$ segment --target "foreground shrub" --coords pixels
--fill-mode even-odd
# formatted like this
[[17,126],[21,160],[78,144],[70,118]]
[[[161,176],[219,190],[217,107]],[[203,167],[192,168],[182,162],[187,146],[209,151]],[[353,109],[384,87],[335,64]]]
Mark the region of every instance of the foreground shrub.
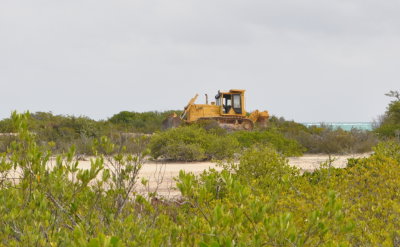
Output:
[[[240,160],[239,164],[226,164],[221,172],[211,170],[198,177],[181,171],[177,185],[185,199],[190,203],[185,220],[191,225],[197,225],[189,231],[193,237],[188,239],[190,245],[195,245],[197,238],[203,246],[307,246],[336,246],[349,244],[348,237],[352,229],[352,225],[342,209],[342,203],[335,192],[331,191],[326,192],[312,207],[297,207],[282,211],[281,201],[294,199],[286,196],[291,191],[291,185],[298,177],[297,169],[290,167],[284,157],[272,149],[273,148],[254,148],[247,150]],[[289,200],[287,204],[294,203]]]
[[[21,115],[13,113],[12,119],[18,132],[16,139],[8,148],[7,153],[0,154],[0,200],[4,203],[0,203],[0,246],[104,246],[141,245],[142,241],[152,241],[136,239],[130,243],[128,239],[122,243],[118,237],[113,237],[109,235],[115,233],[118,225],[134,212],[135,205],[147,206],[145,202],[135,202],[142,197],[137,197],[134,189],[146,151],[134,156],[121,152],[116,152],[116,146],[108,141],[107,138],[102,138],[99,144],[108,154],[114,154],[114,156],[98,156],[92,159],[89,166],[85,170],[80,167],[73,147],[66,153],[58,156],[52,161],[51,152],[38,145],[35,139],[35,135],[28,131],[27,122],[29,115]],[[129,228],[133,229],[137,228],[146,229],[143,225],[131,222]]]
[[135,190],[139,173],[146,155],[145,149],[134,155],[127,154],[104,137],[93,147],[95,154],[101,147],[106,155],[94,157],[86,169],[82,168],[72,148],[68,152],[53,159],[51,152],[43,149],[35,140],[35,135],[27,130],[27,116],[14,114],[12,118],[19,134],[0,159],[0,246],[224,246],[397,246],[400,241],[400,201],[399,195],[400,181],[399,144],[395,142],[383,143],[376,147],[376,153],[367,158],[351,160],[352,165],[344,169],[337,169],[327,166],[313,173],[299,174],[298,170],[289,166],[285,158],[271,147],[253,147],[246,150],[236,164],[225,163],[220,171],[212,169],[198,176],[181,171],[177,180],[177,186],[183,195],[178,201],[155,199],[150,192],[147,199]]
[[400,221],[396,220],[400,218],[400,204],[397,189],[400,185],[399,172],[400,163],[394,161],[393,159],[379,155],[374,155],[370,158],[366,159],[361,159],[357,165],[337,172],[338,175],[331,177],[331,183],[341,194],[346,203],[345,209],[353,219],[355,223],[354,233],[352,237],[352,241],[354,245],[373,246],[396,246],[399,240]]
[[383,157],[387,157],[393,159],[399,163],[400,163],[400,143],[397,141],[391,140],[393,141],[388,141],[379,143],[373,150],[374,150],[374,156]]
[[[257,239],[269,246],[279,245],[284,246],[397,246],[400,240],[400,203],[397,189],[400,185],[399,143],[394,142],[380,143],[375,149],[376,153],[369,158],[351,160],[352,165],[343,169],[334,168],[327,165],[312,173],[306,173],[300,176],[295,169],[287,166],[285,159],[269,148],[259,148],[248,150],[241,158],[239,164],[226,164],[221,172],[211,170],[198,177],[191,174],[180,173],[178,185],[186,199],[193,203],[193,214],[201,214],[206,218],[205,222],[215,237],[201,238],[208,243],[216,242],[228,244],[222,241],[236,241],[248,246],[258,246]],[[241,237],[246,235],[248,228],[253,229],[253,242]],[[210,220],[217,212],[222,209],[220,215],[222,223]],[[264,232],[261,222],[271,222]],[[283,224],[284,228],[274,225],[274,219]],[[240,234],[233,229],[241,229]],[[225,239],[219,239],[222,234]]]
[[257,186],[261,186],[267,190],[278,187],[278,185],[285,185],[290,184],[292,179],[298,174],[298,169],[289,165],[287,159],[272,148],[267,146],[268,147],[255,147],[246,151],[241,155],[238,166],[234,171],[241,180],[245,182],[252,182],[261,183]]

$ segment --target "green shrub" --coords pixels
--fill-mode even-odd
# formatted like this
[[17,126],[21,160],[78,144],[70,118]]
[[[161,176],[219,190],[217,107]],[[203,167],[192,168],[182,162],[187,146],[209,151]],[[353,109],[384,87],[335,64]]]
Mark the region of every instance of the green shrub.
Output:
[[203,160],[206,158],[205,151],[199,144],[191,143],[186,144],[180,143],[170,143],[172,144],[167,144],[161,151],[166,159],[178,161],[198,161]]
[[239,131],[232,133],[232,136],[236,138],[242,147],[248,148],[254,145],[269,145],[274,147],[278,151],[283,154],[287,156],[298,156],[302,155],[305,150],[298,142],[292,139],[285,138],[281,133],[273,129],[265,131]]
[[387,138],[396,137],[398,138],[400,131],[400,123],[382,123],[375,131],[380,137]]
[[389,103],[389,104],[384,115],[383,116],[382,120],[379,124],[379,125],[375,130],[375,132],[379,134],[381,137],[386,138],[397,137],[399,140],[400,132],[400,105],[399,92],[393,91],[389,92],[391,93],[386,94],[387,96],[394,97],[395,99]]
[[236,140],[229,136],[222,136],[207,132],[204,128],[194,125],[189,126],[183,126],[154,134],[149,145],[153,158],[161,158],[170,160],[187,161],[198,161],[208,159],[218,159],[231,158],[238,149],[238,144]]
[[400,163],[400,143],[397,141],[387,141],[385,142],[381,142],[373,149],[374,151],[374,155],[380,157],[386,157],[391,158],[395,160],[399,163]]
[[300,144],[306,148],[308,153],[321,153],[336,154],[357,153],[361,153],[370,152],[373,146],[377,144],[378,141],[376,137],[372,132],[368,131],[353,129],[350,131],[345,131],[341,129],[334,130],[330,128],[323,129],[317,128],[319,129],[310,129],[310,132],[302,132],[298,134],[300,135],[294,137]]
[[6,152],[8,147],[9,147],[12,142],[15,141],[16,137],[14,136],[10,136],[2,135],[4,136],[0,136],[0,152]]
[[15,127],[14,127],[11,119],[9,118],[7,118],[0,121],[0,133],[14,133],[16,131]]
[[[55,143],[53,151],[59,153],[66,152],[69,146],[74,145],[77,147],[77,152],[83,154],[92,154],[90,150],[91,143],[102,136],[107,136],[110,138],[117,136],[121,139],[124,134],[151,133],[161,129],[161,124],[164,118],[173,111],[167,111],[165,112],[146,112],[142,113],[128,112],[122,112],[115,115],[107,121],[96,121],[87,117],[81,116],[77,117],[73,116],[54,115],[52,112],[38,112],[29,114],[29,122],[28,124],[29,130],[36,134],[36,138],[41,145],[45,145],[50,142]],[[0,121],[0,133],[13,133],[17,131],[12,124],[12,119],[8,118]]]
[[228,136],[219,136],[213,135],[213,137],[210,142],[206,152],[209,158],[212,159],[222,160],[227,158],[231,158],[235,156],[233,155],[239,151],[239,143],[236,139],[231,136],[227,135]]
[[[268,128],[271,129],[275,129],[279,131],[281,133],[283,133],[288,136],[295,136],[302,132],[310,132],[310,129],[308,128],[304,125],[293,121],[288,121],[283,118],[284,117],[278,118],[276,116],[272,116],[269,120]],[[315,128],[315,132],[319,129],[324,129],[319,127],[314,126],[310,128]]]
[[[380,143],[371,157],[348,161],[352,164],[342,170],[326,166],[315,172],[300,175],[298,170],[289,166],[286,159],[272,148],[263,146],[247,148],[237,163],[224,164],[221,171],[213,169],[204,172],[199,176],[181,171],[176,181],[182,196],[178,201],[153,198],[153,193],[142,196],[135,190],[139,172],[147,153],[139,142],[137,155],[128,154],[104,136],[93,147],[95,155],[100,148],[104,154],[93,157],[87,170],[81,168],[74,149],[52,159],[52,152],[37,144],[36,135],[28,131],[28,115],[13,114],[12,119],[19,134],[7,148],[7,152],[0,155],[0,246],[222,246],[397,246],[400,238],[400,210],[399,195],[400,181],[399,144],[395,142]],[[202,128],[192,127],[170,135],[182,136],[181,140],[190,140],[189,136],[200,140],[209,133]]]
[[135,112],[123,111],[119,113],[112,116],[112,117],[107,121],[119,127],[124,129],[125,131],[145,133],[152,133],[161,130],[163,120],[169,115],[175,112],[180,115],[180,111],[171,111],[159,112],[155,111],[149,112],[142,112],[144,113]]
[[350,131],[345,131],[341,129],[334,129],[329,126],[324,125],[307,127],[293,121],[287,121],[283,118],[278,118],[274,116],[271,117],[268,129],[272,129],[281,134],[285,137],[292,140],[296,140],[299,144],[305,148],[307,153],[324,153],[333,154],[356,153],[370,152],[373,146],[377,144],[378,140],[376,135],[372,132],[363,130],[353,129]]
[[[209,137],[204,129],[191,126],[186,126],[184,127],[176,128],[163,132],[158,132],[154,134],[150,142],[149,147],[151,151],[151,155],[155,158],[159,158],[179,160],[189,161],[193,160],[204,159],[205,157],[205,148],[209,142]],[[193,154],[198,154],[198,157],[194,157]],[[185,150],[190,151],[185,154]]]
[[244,182],[257,183],[266,190],[279,187],[281,185],[286,185],[290,184],[292,179],[298,174],[298,169],[289,165],[287,159],[272,148],[267,146],[268,147],[254,147],[245,151],[239,159],[239,163],[236,169],[234,169],[234,173]]
[[[378,140],[375,135],[367,131],[354,130],[347,132],[340,130],[333,130],[326,126],[308,128],[301,124],[272,116],[266,130],[256,130],[251,132],[241,131],[234,133],[229,133],[218,125],[216,121],[201,121],[193,125],[205,130],[209,134],[222,137],[231,135],[237,140],[242,148],[247,148],[255,144],[272,145],[280,152],[288,156],[300,156],[303,152],[314,153],[348,153],[369,152]],[[124,111],[112,116],[108,121],[96,121],[86,117],[65,116],[42,112],[31,113],[29,119],[29,129],[37,135],[37,139],[42,146],[50,142],[56,143],[52,151],[59,153],[66,152],[71,145],[75,145],[79,154],[91,154],[90,147],[91,143],[102,136],[107,136],[122,146],[122,136],[141,133],[152,133],[161,129],[163,119],[173,111],[159,112],[145,112],[141,113]],[[225,157],[222,146],[214,145],[212,149],[208,149],[201,144],[206,159]],[[398,126],[391,124],[382,125],[377,133],[382,136],[390,136],[392,132],[396,133]],[[0,120],[0,133],[6,133],[15,132],[11,119]],[[231,156],[234,151],[228,147],[226,156]],[[225,140],[226,146],[232,144],[232,140]],[[213,137],[210,146],[214,141],[224,142]]]
[[[349,245],[348,237],[352,230],[353,225],[342,209],[343,203],[334,191],[329,191],[323,194],[317,193],[321,197],[321,201],[316,201],[312,207],[292,207],[286,211],[281,208],[294,203],[294,200],[302,201],[302,195],[292,194],[298,198],[286,196],[292,192],[290,185],[298,178],[297,170],[288,166],[286,160],[271,148],[254,148],[245,153],[237,167],[233,166],[224,166],[228,168],[218,172],[212,170],[205,172],[199,177],[184,172],[180,173],[177,185],[185,199],[191,206],[188,210],[188,216],[182,220],[196,226],[190,228],[190,237],[183,238],[190,245],[195,245],[199,242],[204,246],[260,246],[264,245],[269,246],[330,246]],[[229,172],[232,167],[234,172]]]

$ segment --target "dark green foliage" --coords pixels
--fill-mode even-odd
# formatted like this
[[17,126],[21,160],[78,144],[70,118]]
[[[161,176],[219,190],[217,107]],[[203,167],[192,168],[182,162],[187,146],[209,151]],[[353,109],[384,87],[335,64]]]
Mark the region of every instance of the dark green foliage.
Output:
[[156,131],[161,130],[162,123],[165,118],[169,115],[175,112],[175,113],[180,114],[180,111],[150,112],[144,112],[142,113],[136,112],[123,111],[119,113],[112,116],[108,121],[119,126],[124,127],[126,131],[134,132],[147,133],[152,133]]
[[395,98],[389,104],[384,115],[383,115],[381,120],[378,124],[377,128],[375,130],[376,133],[382,137],[387,139],[388,138],[394,138],[394,137],[398,140],[400,140],[400,99],[399,97],[400,93],[397,91],[391,91],[388,93],[384,95]]
[[400,100],[395,100],[397,101],[392,101],[388,106],[382,121],[379,126],[375,131],[381,136],[386,138],[397,137],[399,140],[400,134]]
[[222,136],[215,134],[211,131],[209,132],[203,128],[195,125],[190,126],[184,126],[157,133],[152,137],[149,147],[154,158],[161,158],[169,160],[190,161],[196,161],[215,158],[218,159],[231,158],[235,152],[239,151],[237,142],[233,137],[222,135]]
[[318,134],[314,133],[304,133],[298,136],[296,139],[307,148],[308,152],[313,153],[343,154],[350,153],[363,153],[371,151],[371,149],[377,142],[377,138],[370,132],[361,130],[353,129],[350,131],[345,131],[341,129],[333,130],[329,128],[321,130],[318,129]]
[[378,140],[374,133],[369,131],[354,129],[350,131],[345,131],[339,128],[335,130],[328,126],[323,125],[319,127],[315,126],[307,127],[301,124],[291,121],[287,121],[282,118],[277,118],[273,116],[270,120],[270,124],[268,128],[280,133],[289,139],[296,140],[299,144],[305,148],[307,153],[324,153],[333,154],[356,153],[360,153],[369,152],[373,146],[377,144]]
[[248,148],[254,145],[270,145],[283,154],[287,156],[298,156],[302,155],[305,150],[305,148],[300,145],[296,140],[286,138],[283,134],[279,132],[274,129],[269,129],[264,131],[239,131],[232,133],[232,136],[236,138],[242,147]]
[[303,125],[295,122],[293,121],[288,121],[281,117],[282,118],[277,118],[276,116],[272,116],[269,120],[268,124],[268,128],[272,129],[276,129],[280,131],[281,133],[285,133],[286,135],[290,135],[294,136],[297,135],[302,132],[310,132],[310,129]]
[[[75,145],[78,154],[93,155],[91,146],[93,142],[102,136],[106,136],[118,143],[122,145],[127,145],[126,140],[135,133],[150,133],[161,129],[161,123],[164,117],[170,114],[172,111],[165,112],[148,112],[142,113],[122,112],[113,116],[109,121],[96,121],[86,117],[82,117],[55,115],[51,113],[41,112],[30,114],[29,119],[29,130],[36,134],[36,138],[42,146],[50,143],[54,152],[66,152],[71,145]],[[9,118],[0,121],[0,133],[13,133],[17,131],[12,125],[12,120]],[[0,151],[5,151],[5,147],[10,139],[0,135]]]
[[239,152],[239,148],[240,144],[239,143],[235,138],[230,135],[220,136],[213,135],[213,137],[211,140],[207,149],[207,154],[208,154],[210,158],[214,159],[221,160],[234,157],[234,154]]
[[193,161],[198,161],[208,159],[223,159],[232,158],[235,153],[239,153],[241,149],[249,148],[254,145],[260,145],[273,147],[285,155],[290,156],[297,156],[302,155],[304,148],[299,145],[295,140],[288,139],[278,132],[273,130],[261,131],[238,131],[229,133],[217,126],[212,125],[212,123],[202,123],[194,125],[181,127],[157,133],[153,136],[149,147],[154,158],[162,158],[170,160]]
[[[136,184],[138,172],[143,162],[143,158],[147,153],[143,151],[134,156],[119,151],[112,157],[107,157],[98,156],[92,159],[88,168],[84,169],[80,168],[74,148],[70,148],[67,153],[54,157],[41,146],[37,145],[34,134],[28,131],[27,122],[29,115],[13,114],[12,119],[18,132],[16,139],[9,147],[8,152],[0,155],[0,200],[4,203],[0,203],[0,246],[123,246],[119,238],[107,236],[109,229],[114,229],[120,220],[126,218],[127,207],[132,212],[131,198],[134,194],[133,188]],[[108,155],[116,152],[115,145],[111,144],[106,138],[102,138],[100,144]]]
[[11,119],[9,118],[5,119],[4,119],[0,121],[0,133],[12,133],[16,132],[16,131],[15,127],[14,127]]
[[[93,147],[94,151],[101,149],[105,155],[94,156],[86,170],[81,168],[73,147],[66,153],[55,157],[44,147],[37,144],[36,135],[27,130],[29,115],[13,114],[12,120],[19,136],[8,147],[8,151],[0,155],[0,240],[0,246],[90,246],[95,247],[118,246],[398,246],[400,233],[400,203],[399,196],[400,180],[399,157],[400,145],[396,142],[381,143],[375,149],[375,154],[368,158],[350,160],[351,166],[343,169],[336,169],[329,166],[329,162],[317,172],[300,175],[297,169],[289,166],[285,158],[271,147],[257,146],[246,149],[237,163],[224,163],[221,172],[211,169],[198,176],[181,171],[176,184],[182,195],[178,201],[152,200],[153,194],[148,194],[150,201],[135,191],[138,175],[147,153],[141,138],[135,139],[138,152],[133,156],[103,136]],[[191,126],[182,131],[201,142],[203,137],[209,135],[205,129]]]
[[[74,145],[78,148],[78,152],[90,154],[91,152],[91,144],[94,139],[106,134],[107,131],[104,125],[104,122],[92,120],[86,117],[80,117],[68,116],[54,115],[51,113],[38,112],[28,115],[29,121],[28,129],[36,135],[37,142],[42,145],[47,145],[48,143],[52,143],[52,149],[60,152],[67,151],[70,145]],[[0,132],[7,133],[17,132],[16,131],[15,127],[10,127],[10,123],[11,119],[5,119],[0,122]]]
[[[66,151],[70,145],[75,145],[79,154],[93,155],[91,146],[94,141],[102,136],[106,136],[121,146],[126,144],[127,136],[149,133],[161,130],[162,121],[174,111],[158,112],[146,112],[142,113],[123,111],[104,121],[96,121],[86,117],[82,117],[55,115],[51,113],[39,112],[30,115],[29,129],[36,134],[41,145],[51,144],[53,152],[61,152]],[[272,116],[266,129],[249,132],[241,131],[234,133],[229,133],[214,121],[202,121],[193,125],[205,129],[208,134],[219,136],[231,136],[237,139],[242,148],[248,148],[254,144],[271,145],[283,154],[290,156],[298,156],[304,152],[315,153],[353,153],[368,152],[377,141],[376,137],[371,132],[356,130],[346,132],[342,130],[333,130],[328,127],[312,127],[308,128],[301,124]],[[231,138],[211,138],[209,145],[213,145],[214,150],[210,150],[204,153],[204,145],[200,144],[184,147],[177,145],[170,147],[172,153],[192,153],[190,160],[195,159],[208,159],[212,157],[217,158],[224,156],[224,145],[228,146],[228,152],[233,153],[230,147],[234,142]],[[16,131],[12,124],[11,119],[0,120],[0,133],[12,133]],[[10,138],[0,137],[0,151],[4,151]],[[381,127],[381,131],[385,132],[386,125]],[[388,131],[392,132],[391,124]]]
[[[182,196],[178,201],[154,199],[155,192],[142,195],[135,191],[139,173],[148,152],[147,147],[150,137],[145,135],[138,136],[120,132],[138,130],[146,120],[129,120],[130,114],[123,114],[113,122],[96,121],[83,117],[54,116],[50,113],[20,114],[13,113],[11,118],[0,122],[0,132],[17,133],[0,138],[1,148],[6,151],[0,155],[0,246],[82,246],[101,247],[110,246],[275,246],[398,246],[400,242],[400,144],[394,140],[380,143],[373,149],[374,153],[368,158],[348,160],[348,168],[340,169],[332,168],[330,159],[319,170],[301,175],[299,170],[289,166],[282,153],[291,154],[303,149],[298,142],[313,152],[349,152],[368,149],[375,140],[368,132],[333,130],[326,128],[306,128],[296,123],[272,118],[268,130],[262,131],[228,133],[211,123],[204,123],[156,133],[152,138],[150,146],[155,157],[163,156],[186,160],[239,157],[233,162],[221,163],[222,170],[211,169],[197,176],[191,173],[180,172],[176,185]],[[397,108],[389,105],[386,121],[381,127],[389,129],[386,136],[392,137],[397,123]],[[82,168],[79,162],[75,146],[69,148],[68,144],[75,144],[79,150],[90,150],[94,155],[88,167]],[[57,157],[51,153],[55,148],[65,150]]]

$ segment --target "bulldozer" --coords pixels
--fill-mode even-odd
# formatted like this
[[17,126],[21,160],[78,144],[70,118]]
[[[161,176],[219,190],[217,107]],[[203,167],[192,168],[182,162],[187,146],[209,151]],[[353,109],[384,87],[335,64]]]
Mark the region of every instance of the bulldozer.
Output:
[[236,89],[232,89],[227,92],[223,92],[219,91],[215,97],[215,101],[208,103],[208,95],[205,93],[206,99],[205,104],[194,104],[198,97],[197,93],[189,102],[180,116],[175,113],[167,117],[163,122],[163,129],[175,128],[184,123],[195,123],[209,120],[214,121],[221,127],[230,130],[252,130],[257,125],[264,128],[266,126],[269,115],[268,111],[263,111],[261,112],[257,110],[248,115],[245,109],[245,90]]

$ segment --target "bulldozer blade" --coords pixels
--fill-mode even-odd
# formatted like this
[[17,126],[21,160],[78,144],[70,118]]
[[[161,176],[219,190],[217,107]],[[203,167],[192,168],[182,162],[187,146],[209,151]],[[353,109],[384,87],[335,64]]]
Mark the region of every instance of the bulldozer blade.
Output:
[[182,121],[180,118],[181,117],[176,116],[176,114],[175,114],[168,116],[162,123],[162,129],[165,130],[173,128],[175,128],[181,125]]

